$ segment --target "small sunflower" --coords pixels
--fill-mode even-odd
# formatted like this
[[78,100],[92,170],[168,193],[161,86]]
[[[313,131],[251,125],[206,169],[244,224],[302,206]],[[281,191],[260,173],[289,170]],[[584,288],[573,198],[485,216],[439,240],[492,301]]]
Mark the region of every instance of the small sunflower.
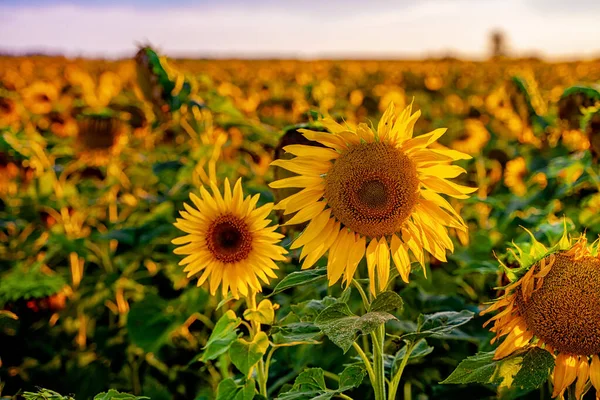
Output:
[[545,349],[555,357],[555,366],[552,376],[554,388],[552,397],[562,396],[565,390],[574,383],[576,398],[581,399],[589,387],[590,380],[600,396],[600,309],[600,260],[598,256],[598,241],[589,247],[584,236],[574,240],[567,237],[566,230],[559,242],[549,249],[537,241],[530,232],[533,242],[528,253],[515,246],[520,256],[515,256],[521,266],[515,269],[504,268],[513,282],[504,288],[504,295],[482,313],[500,311],[485,324],[494,323],[490,331],[497,333],[492,343],[501,337],[507,336],[495,351],[494,359],[501,359],[521,350],[533,347]]
[[413,127],[421,112],[412,113],[412,105],[407,107],[397,118],[392,102],[379,122],[376,132],[363,123],[354,129],[340,125],[331,119],[321,121],[331,133],[301,130],[306,138],[322,144],[325,148],[302,145],[290,145],[283,149],[297,157],[290,160],[276,160],[272,164],[300,175],[272,182],[270,186],[274,188],[303,188],[300,192],[290,196],[278,203],[277,208],[284,210],[284,214],[297,213],[285,224],[296,224],[311,220],[308,226],[292,245],[292,249],[302,247],[303,269],[309,268],[329,250],[328,276],[330,286],[343,277],[343,281],[350,282],[360,261],[366,256],[371,292],[376,293],[385,289],[389,278],[391,257],[405,283],[411,270],[409,252],[424,266],[424,249],[438,259],[445,262],[447,249],[453,252],[453,245],[448,235],[447,227],[466,230],[466,225],[460,216],[439,193],[462,199],[477,189],[459,185],[448,180],[464,173],[464,169],[449,163],[471,157],[455,150],[426,148],[445,133],[446,129],[438,129],[430,133],[413,138]]
[[505,185],[509,188],[511,192],[519,196],[524,196],[527,191],[527,187],[525,181],[525,179],[528,173],[527,165],[525,160],[523,157],[519,157],[512,160],[508,161],[505,168],[504,177],[504,181]]
[[488,142],[490,138],[490,135],[484,124],[479,119],[468,119],[465,123],[464,133],[451,143],[450,147],[456,150],[470,154],[475,154],[480,153],[483,148]]
[[52,109],[59,96],[59,93],[57,87],[50,83],[40,81],[36,81],[31,85],[23,90],[23,102],[26,108],[33,114],[48,114]]
[[80,151],[80,157],[93,165],[101,165],[106,164],[110,155],[119,153],[126,139],[126,135],[124,135],[124,126],[120,120],[108,115],[96,114],[81,117],[77,122],[77,145]]
[[270,278],[276,278],[274,271],[279,267],[273,262],[285,260],[286,250],[278,245],[283,235],[275,232],[277,225],[268,226],[271,220],[266,219],[273,207],[272,202],[256,208],[260,195],[243,197],[241,179],[237,181],[232,192],[229,182],[226,178],[223,196],[217,186],[211,182],[212,196],[204,187],[200,188],[201,198],[191,193],[190,198],[197,208],[184,204],[186,211],[180,211],[182,218],[178,218],[175,226],[187,234],[173,240],[173,244],[181,246],[174,250],[175,254],[186,255],[178,264],[186,266],[184,271],[188,273],[188,277],[199,274],[198,287],[209,279],[210,292],[213,296],[221,283],[222,293],[225,297],[230,288],[234,297],[247,296],[251,291],[258,292],[263,290],[258,278],[268,285]]

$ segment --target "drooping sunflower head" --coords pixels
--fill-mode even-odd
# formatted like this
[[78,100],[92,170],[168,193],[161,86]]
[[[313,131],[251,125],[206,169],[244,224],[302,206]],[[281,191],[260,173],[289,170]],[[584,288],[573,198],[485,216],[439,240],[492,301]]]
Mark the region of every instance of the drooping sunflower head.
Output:
[[547,248],[533,237],[529,252],[517,247],[518,255],[513,251],[519,263],[518,268],[507,268],[503,265],[512,282],[504,288],[504,295],[481,314],[499,310],[487,323],[494,322],[491,331],[497,333],[492,342],[504,336],[504,340],[495,351],[495,359],[500,359],[531,347],[544,348],[557,358],[553,374],[553,397],[561,396],[567,388],[575,382],[576,399],[581,399],[590,380],[600,395],[600,308],[600,260],[598,256],[598,242],[588,246],[584,235],[574,240],[566,235],[566,226],[562,239],[551,248]]
[[272,210],[274,204],[270,203],[257,208],[259,195],[243,197],[241,180],[237,181],[233,190],[226,178],[222,195],[215,183],[211,183],[212,195],[204,187],[200,188],[201,198],[191,192],[190,197],[195,207],[184,203],[185,211],[180,212],[182,218],[178,218],[175,226],[187,234],[173,240],[172,243],[179,246],[174,253],[187,256],[180,261],[180,265],[186,265],[184,271],[188,273],[188,277],[199,275],[198,287],[208,280],[211,294],[215,295],[217,288],[221,285],[223,297],[231,290],[233,297],[246,296],[252,291],[257,292],[262,290],[261,281],[268,285],[270,278],[276,278],[274,271],[278,268],[274,261],[285,260],[286,250],[278,245],[283,235],[275,232],[277,225],[268,226],[271,221],[267,217]]
[[448,235],[447,227],[466,230],[465,222],[439,193],[462,199],[475,190],[449,181],[466,171],[450,163],[456,160],[469,159],[468,155],[452,150],[427,148],[445,133],[445,129],[439,129],[424,135],[413,137],[413,128],[421,112],[412,113],[412,104],[397,117],[392,103],[382,117],[376,130],[360,123],[356,129],[341,125],[330,119],[321,121],[330,133],[310,130],[300,130],[307,139],[322,144],[324,148],[302,145],[290,145],[283,149],[297,157],[290,160],[276,160],[272,164],[299,175],[272,182],[271,188],[300,188],[300,191],[280,201],[276,208],[284,210],[284,214],[297,213],[286,224],[310,222],[302,234],[292,245],[292,249],[302,247],[303,269],[310,267],[329,250],[328,265],[329,284],[333,284],[340,279],[350,282],[359,263],[365,255],[373,294],[384,290],[388,283],[391,257],[406,283],[411,268],[409,250],[417,261],[424,263],[424,249],[444,262],[446,250],[453,251],[453,245]]

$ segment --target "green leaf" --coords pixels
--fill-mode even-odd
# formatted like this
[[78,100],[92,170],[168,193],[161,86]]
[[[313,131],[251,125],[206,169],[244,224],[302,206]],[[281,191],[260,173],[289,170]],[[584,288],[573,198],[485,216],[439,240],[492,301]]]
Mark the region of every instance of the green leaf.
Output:
[[72,396],[63,396],[56,392],[51,390],[45,389],[39,389],[37,393],[31,392],[23,392],[22,395],[26,400],[75,400]]
[[480,353],[463,360],[455,370],[442,384],[463,384],[470,383],[495,384],[501,387],[516,387],[528,390],[538,388],[547,380],[554,365],[554,356],[545,350],[535,347],[526,351],[498,360],[493,360],[494,352]]
[[458,312],[448,311],[425,315],[421,314],[418,319],[417,329],[416,332],[408,333],[400,337],[405,340],[416,341],[428,337],[443,337],[448,333],[460,326],[465,324],[473,318],[474,314],[473,312],[466,310]]
[[241,338],[231,344],[229,351],[229,354],[232,362],[240,371],[246,375],[248,375],[250,370],[264,355],[269,345],[269,341],[265,332],[259,332],[250,343],[244,339]]
[[231,377],[220,382],[217,389],[217,393],[216,400],[253,400],[256,390],[255,389],[255,383],[254,379],[248,379],[244,385],[242,386],[237,385]]
[[157,352],[161,346],[168,342],[171,333],[179,326],[185,322],[186,317],[177,313],[167,313],[164,311],[168,309],[168,303],[161,298],[155,295],[147,295],[143,300],[132,305],[127,318],[127,331],[132,342],[146,352]]
[[324,267],[319,269],[312,269],[301,271],[296,271],[291,273],[282,279],[276,286],[273,291],[268,297],[272,296],[280,292],[290,288],[318,281],[326,277],[327,270]]
[[243,316],[248,321],[254,321],[258,322],[262,324],[272,325],[275,315],[275,309],[271,301],[267,299],[263,299],[258,305],[257,308],[252,310],[250,309],[245,310]]
[[[434,348],[428,345],[427,341],[424,339],[420,339],[414,346],[410,355],[409,354],[408,363],[417,361],[433,352]],[[393,361],[393,373],[397,370],[402,360],[405,356],[408,349],[408,345],[404,345],[395,355]]]
[[296,379],[293,386],[289,391],[280,394],[277,400],[329,400],[335,395],[347,390],[357,387],[361,384],[367,373],[361,365],[354,364],[347,367],[340,375],[340,380],[339,389],[335,390],[327,389],[324,377],[324,371],[320,368],[309,368],[302,372]]
[[364,379],[367,373],[365,369],[362,365],[357,364],[353,364],[345,368],[340,375],[339,389],[337,390],[340,392],[348,390],[360,386]]
[[205,350],[200,359],[200,361],[204,362],[215,359],[220,355],[226,352],[237,337],[237,328],[241,322],[241,319],[236,316],[233,310],[228,310],[217,322],[208,340],[206,345],[203,349]]
[[317,338],[322,335],[320,329],[311,322],[293,322],[280,326],[274,326],[271,331],[272,335],[272,339],[274,343],[278,344],[296,342],[304,342],[317,344],[318,342]]
[[329,400],[337,393],[334,391],[329,391],[326,387],[324,377],[324,371],[320,368],[309,368],[302,372],[296,379],[291,389],[287,392],[281,394],[277,399],[282,400],[312,400],[316,399],[321,400]]
[[403,306],[403,301],[401,297],[397,293],[390,291],[386,291],[379,294],[371,304],[370,311],[376,311],[389,312],[397,310],[402,310]]
[[108,392],[98,393],[94,398],[94,400],[122,400],[120,399],[127,400],[137,400],[150,399],[149,397],[143,396],[137,396],[127,393],[121,393],[111,388]]
[[391,319],[395,319],[394,316],[386,312],[375,311],[367,313],[360,317],[353,314],[345,303],[335,303],[321,312],[315,321],[315,325],[321,329],[329,338],[333,342],[345,352],[351,347],[358,332],[362,332],[362,334],[367,334],[373,331],[382,324]]

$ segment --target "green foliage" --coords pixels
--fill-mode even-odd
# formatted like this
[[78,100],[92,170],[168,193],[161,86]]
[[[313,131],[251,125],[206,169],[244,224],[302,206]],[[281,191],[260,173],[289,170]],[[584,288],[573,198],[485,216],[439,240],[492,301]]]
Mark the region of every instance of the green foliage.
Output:
[[327,271],[323,268],[318,268],[316,269],[312,269],[300,271],[296,271],[289,274],[284,277],[275,287],[273,291],[272,295],[279,293],[287,289],[316,282],[326,278]]
[[29,271],[25,271],[17,267],[13,272],[3,277],[0,281],[0,306],[21,300],[36,299],[47,297],[55,294],[59,292],[65,287],[66,283],[65,279],[61,276],[56,274],[48,274],[41,272],[39,268],[34,268]]
[[[315,325],[325,333],[329,339],[344,351],[344,353],[348,351],[352,344],[356,339],[357,334],[368,334],[372,332],[387,321],[396,318],[392,315],[383,311],[371,311],[359,317],[353,314],[346,303],[335,303],[322,311],[315,320]],[[394,308],[395,306],[388,304],[388,307]]]
[[327,400],[340,393],[357,387],[360,385],[367,374],[363,367],[356,365],[350,365],[344,369],[340,376],[339,384],[339,388],[335,390],[327,389],[325,382],[324,371],[320,368],[310,368],[301,373],[296,379],[290,390],[280,394],[277,398],[279,400],[308,400],[312,399]]
[[441,383],[450,384],[463,384],[470,383],[493,384],[503,387],[512,387],[527,390],[531,390],[539,387],[546,382],[554,366],[554,356],[545,350],[536,347],[498,360],[493,360],[494,352],[482,353],[469,357],[462,361],[453,373]]
[[216,400],[251,400],[255,398],[255,382],[253,379],[249,379],[242,385],[238,385],[231,377],[222,381],[218,386],[216,397]]
[[219,319],[212,332],[207,342],[200,360],[205,362],[216,358],[227,351],[237,338],[237,328],[241,321],[241,319],[237,317],[233,311],[229,310]]
[[414,332],[410,332],[401,336],[403,340],[417,341],[421,339],[430,337],[435,338],[448,338],[451,332],[458,327],[467,323],[472,319],[473,319],[474,313],[468,310],[464,310],[459,312],[440,312],[432,314],[424,315],[421,314],[418,319],[416,328]]

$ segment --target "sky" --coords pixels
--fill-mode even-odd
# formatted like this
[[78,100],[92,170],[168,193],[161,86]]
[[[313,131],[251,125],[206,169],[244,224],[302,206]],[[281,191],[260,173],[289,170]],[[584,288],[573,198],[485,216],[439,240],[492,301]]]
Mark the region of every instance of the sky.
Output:
[[552,59],[566,59],[600,57],[600,0],[594,0],[278,0],[87,0],[0,0],[0,52],[22,53],[31,52],[61,53],[68,56],[107,57],[111,58],[131,56],[139,44],[150,44],[168,56],[261,58],[268,57],[295,58],[415,58],[450,55],[475,59],[485,58],[490,52],[489,37],[491,32],[497,30],[504,32],[510,52],[518,56],[537,55]]

